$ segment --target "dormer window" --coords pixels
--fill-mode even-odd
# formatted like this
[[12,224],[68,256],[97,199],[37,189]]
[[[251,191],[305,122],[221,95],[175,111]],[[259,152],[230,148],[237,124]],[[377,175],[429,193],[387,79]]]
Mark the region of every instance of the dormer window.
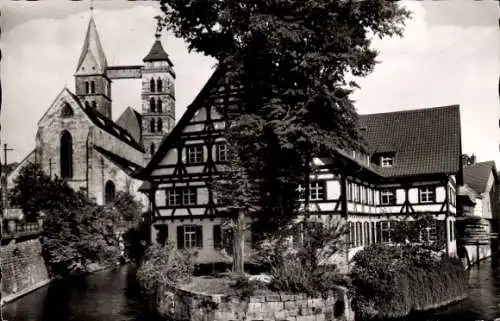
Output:
[[387,156],[381,156],[380,161],[381,167],[392,167],[394,163],[394,158],[393,156],[389,156],[385,155]]

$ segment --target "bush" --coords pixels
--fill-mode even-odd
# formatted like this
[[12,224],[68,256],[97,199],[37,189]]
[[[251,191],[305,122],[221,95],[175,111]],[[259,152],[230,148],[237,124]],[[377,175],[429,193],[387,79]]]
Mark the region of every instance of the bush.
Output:
[[467,276],[461,263],[458,259],[442,255],[428,248],[412,245],[397,246],[377,245],[372,245],[357,253],[353,259],[354,265],[350,275],[352,281],[351,288],[353,295],[352,305],[357,317],[364,319],[381,319],[405,316],[412,311],[422,311],[462,297],[467,293]]
[[163,290],[165,286],[187,283],[190,281],[194,269],[191,254],[187,252],[183,252],[177,251],[169,242],[165,246],[157,244],[150,246],[146,251],[141,264],[137,272],[137,279],[142,290],[147,296],[151,297],[155,296],[158,292]]

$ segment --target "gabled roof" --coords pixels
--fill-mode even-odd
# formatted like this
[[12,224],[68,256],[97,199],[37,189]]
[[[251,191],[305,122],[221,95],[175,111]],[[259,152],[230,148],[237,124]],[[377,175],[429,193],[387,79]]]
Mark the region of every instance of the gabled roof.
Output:
[[80,101],[77,96],[70,91],[66,87],[67,92],[74,98],[78,105],[86,114],[89,118],[93,124],[102,129],[108,133],[119,139],[130,146],[144,153],[144,150],[140,144],[136,142],[130,133],[126,130],[98,112],[98,111],[90,107],[85,107]]
[[464,184],[467,184],[479,194],[487,192],[487,184],[491,174],[493,174],[496,184],[499,181],[496,168],[494,161],[487,161],[483,162],[479,162],[469,166],[465,166],[463,170]]
[[368,150],[372,157],[380,153],[395,153],[394,166],[386,168],[380,167],[380,172],[386,176],[394,177],[427,174],[436,174],[443,173],[448,174],[460,172],[461,144],[461,134],[460,111],[458,104],[448,106],[375,114],[359,115],[360,126],[363,130],[363,137],[366,141]]
[[142,131],[142,125],[141,127],[142,119],[142,115],[135,110],[131,107],[127,107],[123,113],[120,116],[116,122],[117,125],[123,128],[129,132],[136,142],[141,143]]
[[104,53],[93,17],[91,17],[88,26],[84,42],[80,56],[77,66],[76,72],[78,73],[82,64],[87,56],[90,55],[92,56],[96,64],[96,70],[94,70],[94,73],[105,73],[107,66],[107,60]]
[[94,146],[94,149],[103,155],[104,157],[117,166],[129,175],[131,175],[136,172],[143,169],[142,166],[141,166],[130,161],[105,149],[99,146]]
[[167,61],[171,67],[173,65],[168,55],[164,49],[158,37],[157,39],[154,43],[150,51],[143,60],[144,62],[161,61]]
[[198,94],[191,104],[187,107],[185,112],[171,132],[163,138],[156,153],[147,165],[144,170],[136,173],[135,176],[144,179],[153,171],[156,166],[163,158],[176,141],[184,128],[195,114],[197,110],[201,108],[212,91],[216,89],[216,86],[222,78],[223,72],[222,68],[218,67]]

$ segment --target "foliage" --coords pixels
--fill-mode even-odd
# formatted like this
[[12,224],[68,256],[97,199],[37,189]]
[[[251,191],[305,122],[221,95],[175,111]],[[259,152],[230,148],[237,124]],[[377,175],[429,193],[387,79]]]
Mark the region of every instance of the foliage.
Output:
[[149,227],[146,222],[142,222],[135,226],[130,228],[122,235],[124,243],[125,250],[124,256],[128,259],[135,263],[140,264],[146,250],[148,242],[148,233]]
[[237,274],[233,276],[233,282],[231,286],[238,293],[241,298],[247,298],[253,295],[257,295],[260,292],[266,292],[268,289],[267,285],[263,282],[259,280],[251,280],[246,276],[241,274]]
[[[315,224],[311,221],[296,224],[289,229],[279,237],[273,240],[261,243],[259,250],[259,255],[262,262],[270,267],[270,272],[271,279],[270,288],[275,291],[295,293],[306,293],[313,296],[326,294],[334,286],[345,282],[340,275],[335,265],[331,264],[330,259],[344,246],[343,237],[347,231],[346,226],[343,222],[330,217]],[[291,244],[291,238],[296,238],[295,244]]]
[[283,1],[279,0],[246,2],[225,0],[212,1],[161,0],[163,15],[158,17],[159,28],[167,27],[188,43],[189,49],[201,52],[216,59],[226,78],[226,82],[234,87],[239,101],[218,110],[228,121],[226,139],[235,150],[248,174],[257,183],[260,199],[258,219],[264,223],[258,227],[270,235],[292,220],[297,209],[297,187],[309,171],[311,155],[331,155],[338,148],[362,147],[357,127],[357,115],[349,95],[357,85],[346,78],[351,74],[357,77],[369,75],[376,63],[377,52],[371,46],[372,37],[401,35],[405,20],[410,14],[396,3],[379,0],[375,1]]
[[147,249],[143,260],[137,272],[137,279],[142,289],[146,295],[153,297],[166,286],[177,284],[187,283],[191,278],[194,269],[190,252],[176,250],[170,243],[163,246],[158,244],[152,245]]
[[22,208],[25,215],[28,220],[32,220],[36,219],[41,211],[46,211],[55,208],[77,208],[85,202],[83,195],[72,190],[67,183],[60,179],[52,179],[44,173],[39,164],[31,163],[21,169],[18,176],[14,181],[14,186],[10,193],[10,198],[12,206],[18,206]]
[[403,245],[399,246],[379,245],[371,245],[358,252],[353,259],[354,265],[350,274],[352,282],[353,299],[352,305],[356,315],[363,319],[382,319],[405,316],[413,310],[423,310],[454,300],[461,298],[466,294],[467,286],[467,276],[461,263],[458,259],[449,257],[438,253],[429,248],[417,245]]
[[142,222],[142,217],[143,205],[133,197],[130,193],[122,191],[118,191],[116,194],[112,205],[116,211],[120,214],[121,219],[129,225],[133,226],[137,226]]

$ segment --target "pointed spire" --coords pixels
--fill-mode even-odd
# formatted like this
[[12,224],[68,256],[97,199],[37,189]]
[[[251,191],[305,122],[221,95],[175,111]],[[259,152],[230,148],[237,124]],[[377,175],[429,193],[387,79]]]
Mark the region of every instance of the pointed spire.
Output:
[[[107,62],[100,40],[94,19],[92,14],[91,15],[88,26],[86,35],[80,57],[78,63],[76,72],[85,74],[92,73],[105,73],[107,66]],[[89,70],[82,70],[86,66],[81,66],[85,63],[87,67],[86,69],[91,69]],[[93,6],[91,4],[91,11],[93,10]]]

